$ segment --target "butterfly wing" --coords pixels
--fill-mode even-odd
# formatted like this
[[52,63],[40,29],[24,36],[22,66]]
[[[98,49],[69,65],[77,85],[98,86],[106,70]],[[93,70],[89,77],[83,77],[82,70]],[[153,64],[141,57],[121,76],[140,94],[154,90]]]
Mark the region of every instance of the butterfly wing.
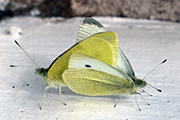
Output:
[[104,32],[106,32],[106,29],[102,26],[104,25],[102,25],[97,21],[90,17],[85,17],[82,22],[79,29],[77,37],[76,42],[79,42],[86,39],[87,38],[97,33]]
[[[77,43],[68,50],[55,59],[55,60],[50,66],[48,72],[48,76],[50,80],[58,80],[60,84],[61,84],[65,85],[64,81],[63,81],[61,76],[64,71],[64,70],[68,69],[69,59],[72,54],[77,53],[84,54],[93,57],[102,61],[106,63],[111,65],[115,65],[116,64],[117,56],[117,38],[115,33],[113,32],[102,32],[104,33],[99,33],[92,36],[78,43]],[[109,42],[106,42],[107,41]]]
[[119,94],[124,93],[127,89],[127,88],[132,86],[133,82],[130,77],[125,74],[121,71],[120,71],[113,67],[103,62],[85,55],[79,54],[73,54],[70,59],[69,65],[67,70],[63,73],[63,79],[70,89],[77,93],[94,96],[99,95],[106,95]]
[[129,61],[125,55],[121,50],[122,49],[118,48],[118,56],[117,61],[115,66],[116,68],[121,70],[126,74],[131,77],[131,76],[135,76],[135,74],[131,65]]
[[[89,37],[94,34],[101,32],[106,32],[106,30],[103,26],[103,25],[99,23],[99,22],[94,19],[90,17],[85,17],[87,18],[84,18],[80,27],[77,38],[76,42],[82,41],[83,40]],[[133,69],[130,63],[127,58],[121,50],[122,49],[118,48],[118,56],[117,61],[115,66],[116,68],[121,70],[129,76],[135,76]]]
[[116,76],[120,77],[129,81],[129,82],[133,84],[133,81],[130,79],[129,78],[124,72],[115,68],[110,65],[99,60],[86,55],[80,54],[74,54],[72,55],[71,55],[68,68],[79,68],[77,69],[81,68],[90,69],[103,72],[106,73]]

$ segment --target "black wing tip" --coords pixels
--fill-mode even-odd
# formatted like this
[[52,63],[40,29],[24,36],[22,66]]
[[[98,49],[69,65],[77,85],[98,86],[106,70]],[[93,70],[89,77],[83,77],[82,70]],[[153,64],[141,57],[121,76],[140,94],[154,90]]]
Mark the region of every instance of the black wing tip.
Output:
[[88,24],[92,25],[93,24],[99,27],[100,28],[102,28],[104,26],[97,21],[91,17],[85,17],[82,22],[82,24]]

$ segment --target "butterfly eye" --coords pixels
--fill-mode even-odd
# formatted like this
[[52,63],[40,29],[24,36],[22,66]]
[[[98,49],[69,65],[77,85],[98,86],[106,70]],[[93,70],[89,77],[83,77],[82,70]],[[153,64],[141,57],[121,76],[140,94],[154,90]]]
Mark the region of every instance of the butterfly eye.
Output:
[[85,68],[86,67],[90,68],[92,66],[85,64]]

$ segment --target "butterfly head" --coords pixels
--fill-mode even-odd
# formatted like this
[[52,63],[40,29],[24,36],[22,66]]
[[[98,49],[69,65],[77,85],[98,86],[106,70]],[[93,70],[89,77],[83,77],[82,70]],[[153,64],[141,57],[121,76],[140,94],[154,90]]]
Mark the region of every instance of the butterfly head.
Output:
[[147,84],[148,83],[142,80],[137,78],[138,77],[134,77],[131,79],[133,79],[135,86],[139,87],[137,88],[142,88],[146,86]]
[[43,78],[47,77],[48,69],[46,68],[37,68],[36,70],[35,68],[35,73],[38,75],[43,77]]

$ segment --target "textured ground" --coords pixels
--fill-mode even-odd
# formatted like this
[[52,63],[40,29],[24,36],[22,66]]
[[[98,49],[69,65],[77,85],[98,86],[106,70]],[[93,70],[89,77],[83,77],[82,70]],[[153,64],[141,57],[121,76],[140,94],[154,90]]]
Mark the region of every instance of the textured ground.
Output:
[[[149,86],[144,89],[154,96],[150,96],[143,94],[144,98],[152,105],[150,106],[147,105],[139,95],[138,98],[138,103],[142,111],[139,111],[135,102],[134,96],[124,96],[115,109],[113,106],[119,98],[119,96],[104,96],[92,97],[80,95],[73,92],[67,87],[63,87],[62,90],[64,92],[62,96],[67,104],[65,107],[60,101],[58,90],[54,89],[50,89],[50,92],[46,92],[46,98],[44,102],[43,110],[39,110],[39,104],[41,104],[43,97],[43,91],[46,86],[42,78],[34,74],[34,68],[21,67],[17,68],[10,68],[9,64],[22,65],[28,65],[35,66],[32,62],[14,42],[15,38],[19,42],[28,53],[40,67],[48,67],[50,64],[56,57],[75,43],[77,32],[82,18],[74,18],[66,20],[62,18],[57,18],[45,19],[26,17],[20,17],[1,21],[0,26],[0,95],[0,119],[53,119],[58,120],[73,119],[77,120],[90,119],[112,119],[116,120],[121,119],[135,120],[146,119],[150,120],[155,119],[163,120],[168,119],[180,119],[180,95],[179,91],[180,81],[180,60],[179,62],[180,56],[180,24],[168,22],[129,19],[105,17],[95,17],[95,19],[99,21],[109,30],[117,33],[119,41],[119,46],[129,59],[133,67],[137,77],[142,78],[152,69],[167,57],[168,61],[157,69],[147,77],[146,81],[156,87],[162,89],[162,93],[157,92]],[[22,34],[20,37],[14,33],[12,26],[18,27],[22,29]],[[5,34],[10,32],[13,34]]]

